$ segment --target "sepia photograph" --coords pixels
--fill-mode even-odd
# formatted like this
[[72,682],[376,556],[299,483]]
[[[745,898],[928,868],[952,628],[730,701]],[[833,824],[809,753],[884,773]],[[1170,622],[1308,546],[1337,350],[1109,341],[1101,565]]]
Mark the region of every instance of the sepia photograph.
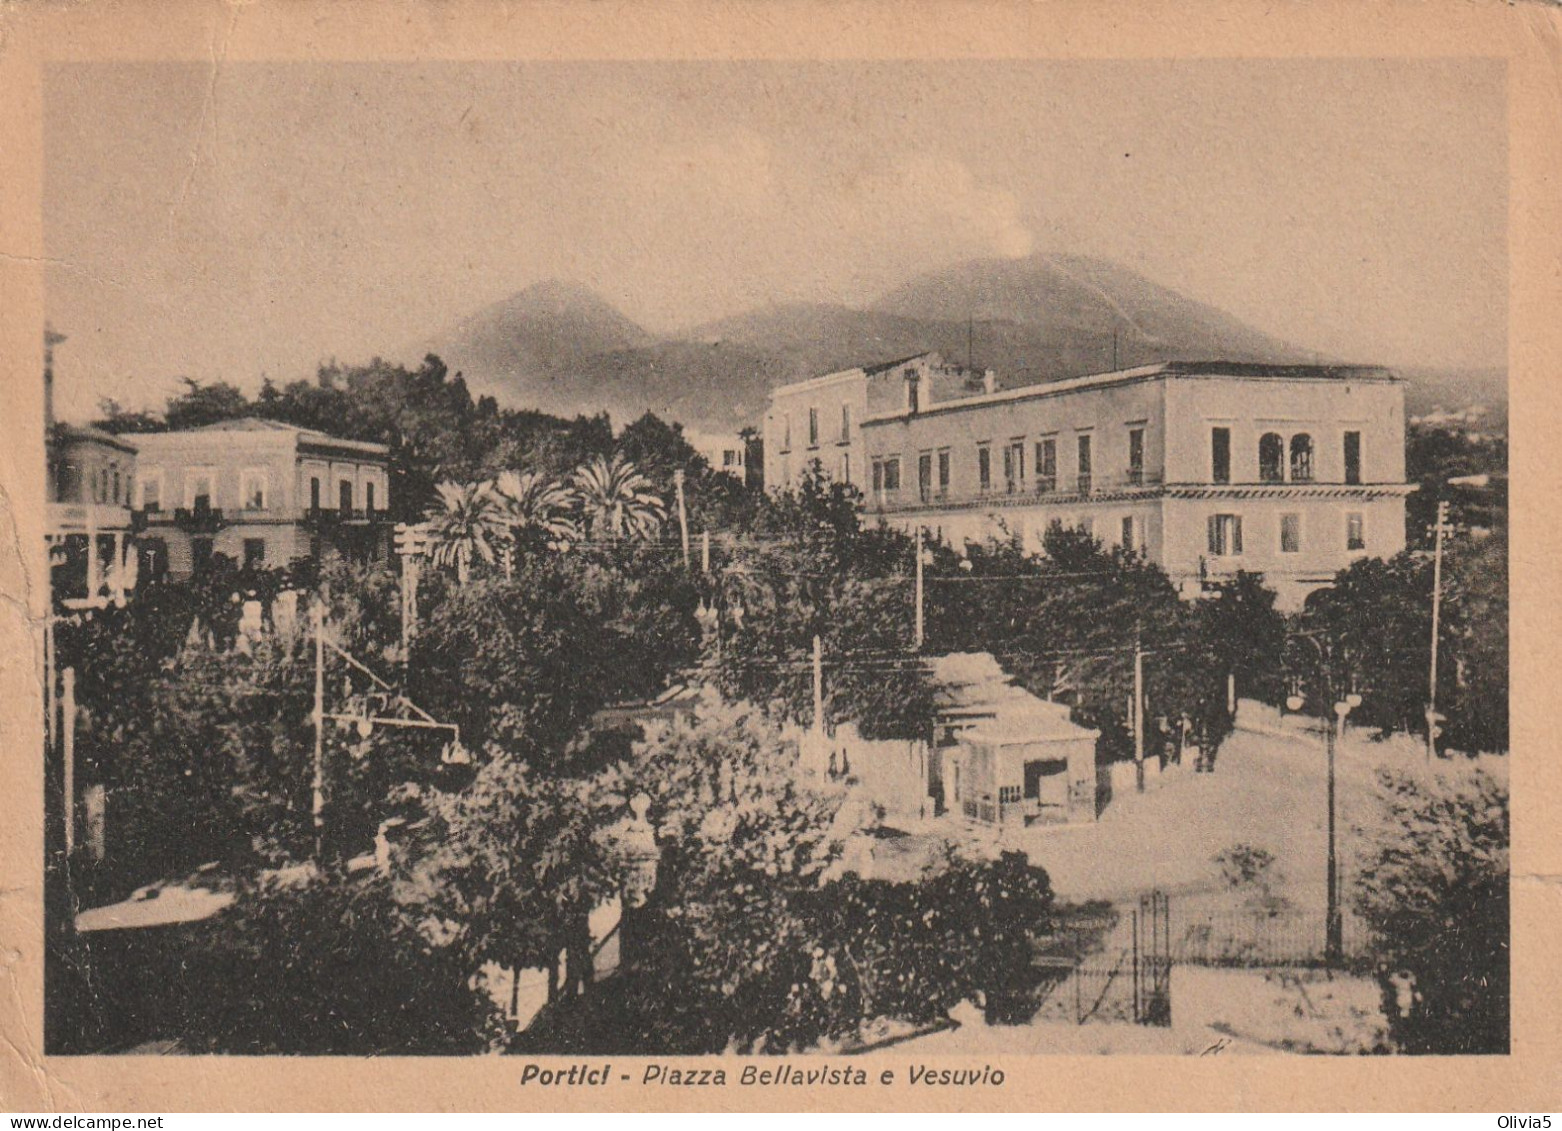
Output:
[[607,1057],[635,1058],[635,1084],[699,1083],[733,1056],[776,1085],[858,1083],[871,1053],[1001,1087],[1000,1056],[1505,1055],[1511,1051],[1509,729],[1509,85],[1502,58],[1428,58],[228,60],[60,60],[41,69],[43,422],[48,614],[41,620],[43,893],[43,1052],[77,1056],[511,1056],[518,1085],[585,1084]]

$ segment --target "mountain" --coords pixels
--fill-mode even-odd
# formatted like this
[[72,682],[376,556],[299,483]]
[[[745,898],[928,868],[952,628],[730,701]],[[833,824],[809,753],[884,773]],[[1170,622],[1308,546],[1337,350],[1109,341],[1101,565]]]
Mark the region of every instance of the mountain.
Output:
[[1006,388],[1167,359],[1311,362],[1316,355],[1258,332],[1227,314],[1107,261],[1076,256],[1038,255],[1020,260],[976,260],[917,276],[864,309],[821,303],[775,304],[696,327],[674,338],[656,338],[586,287],[551,281],[526,288],[403,352],[409,361],[433,351],[464,376],[475,394],[493,395],[503,404],[569,415],[607,411],[620,423],[649,410],[699,430],[729,432],[758,421],[774,385],[833,370],[931,350],[996,370]]
[[[1115,333],[1119,366],[1155,361],[1215,359],[1298,363],[1314,360],[1316,355],[1257,331],[1224,312],[1194,300],[1110,261],[1075,255],[1039,254],[1020,259],[985,259],[955,265],[920,276],[878,300],[874,311],[915,319],[972,324],[1025,328],[1015,345],[1036,345],[1028,367],[1047,380],[1109,365]],[[1093,359],[1084,371],[1076,367],[1078,360]]]
[[590,392],[575,385],[568,375],[583,358],[652,347],[656,339],[588,288],[568,282],[549,281],[536,284],[485,308],[406,351],[409,360],[433,352],[464,373],[473,392],[493,394],[503,402],[518,401],[529,407],[549,408],[548,404],[575,404]]

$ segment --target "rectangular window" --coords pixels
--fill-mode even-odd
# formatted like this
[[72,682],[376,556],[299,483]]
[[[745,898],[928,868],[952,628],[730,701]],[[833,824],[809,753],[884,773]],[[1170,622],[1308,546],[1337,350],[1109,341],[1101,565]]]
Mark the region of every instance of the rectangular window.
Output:
[[840,479],[843,484],[852,484],[851,452],[842,452],[840,462]]
[[376,498],[375,483],[371,481],[365,484],[365,508],[367,512],[373,512],[376,508]]
[[121,502],[121,473],[116,467],[112,473],[112,501],[116,506]]
[[1299,514],[1289,513],[1280,515],[1280,552],[1285,553],[1299,553],[1301,548],[1301,520]]
[[244,568],[253,570],[261,567],[265,564],[266,550],[266,542],[264,538],[247,538],[243,540]]
[[1141,485],[1144,480],[1144,427],[1129,428],[1128,439],[1128,467],[1127,478],[1130,485]]
[[1077,436],[1077,460],[1078,482],[1077,487],[1080,494],[1089,493],[1092,487],[1092,436],[1088,433]]
[[1055,438],[1046,438],[1037,442],[1035,456],[1035,470],[1038,493],[1049,493],[1057,489],[1057,454]]
[[884,469],[882,460],[877,458],[872,461],[872,489],[875,496],[878,496],[882,494],[884,482],[883,475]]
[[1121,521],[1121,545],[1126,550],[1134,550],[1138,548],[1136,536],[1136,524],[1134,516],[1126,516]]
[[841,405],[840,428],[840,442],[849,442],[851,435],[851,405],[844,401]]
[[901,465],[898,457],[891,457],[884,460],[884,489],[886,494],[897,494],[901,487]]
[[196,577],[204,577],[209,574],[213,563],[213,540],[209,538],[197,538],[192,541],[191,549],[192,559],[192,571]]
[[1077,528],[1083,533],[1088,536],[1094,537],[1094,523],[1092,517],[1085,517],[1079,520]]
[[1211,555],[1221,557],[1242,555],[1242,543],[1241,516],[1232,514],[1217,514],[1209,516],[1208,525],[1208,550]]
[[906,381],[907,403],[907,410],[909,414],[914,415],[920,411],[920,395],[919,380],[917,376],[911,374]]
[[933,482],[933,466],[931,453],[924,453],[919,456],[918,463],[918,486],[919,500],[924,503],[930,502],[932,496]]
[[313,510],[319,510],[321,506],[321,498],[322,486],[321,479],[317,476],[310,478],[310,508]]
[[992,477],[992,464],[990,447],[984,444],[979,446],[977,454],[978,460],[978,479],[980,491],[984,493],[991,491]]
[[247,471],[243,473],[242,492],[242,508],[248,510],[260,510],[265,509],[267,502],[266,498],[267,478],[264,471]]
[[1346,545],[1348,550],[1361,550],[1366,548],[1364,525],[1364,515],[1358,512],[1347,513]]
[[339,497],[338,501],[340,510],[349,512],[353,507],[354,494],[352,481],[344,479],[339,481]]
[[1004,449],[1004,469],[1007,492],[1011,494],[1023,491],[1025,478],[1025,445],[1023,439],[1013,439]]
[[1211,433],[1212,482],[1219,484],[1231,482],[1231,430],[1227,427],[1214,427]]
[[817,447],[819,440],[819,412],[817,407],[810,407],[808,411],[808,434],[810,447]]
[[142,479],[141,488],[141,508],[150,512],[158,512],[161,508],[161,476],[149,476]]
[[937,485],[938,494],[940,498],[947,496],[950,484],[951,454],[947,448],[937,453],[938,474]]
[[1362,483],[1361,436],[1361,431],[1345,431],[1343,439],[1344,476],[1345,483],[1354,485]]
[[193,509],[199,511],[209,510],[212,506],[212,476],[207,473],[193,473],[188,481],[188,505]]

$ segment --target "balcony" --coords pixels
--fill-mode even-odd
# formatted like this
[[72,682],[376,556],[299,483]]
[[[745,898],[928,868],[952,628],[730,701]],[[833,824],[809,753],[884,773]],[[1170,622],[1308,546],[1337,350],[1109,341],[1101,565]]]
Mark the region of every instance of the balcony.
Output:
[[868,508],[883,513],[924,509],[973,509],[1035,506],[1038,502],[1064,504],[1090,498],[1106,500],[1116,497],[1130,498],[1157,494],[1162,488],[1164,477],[1161,471],[1131,470],[1115,478],[1087,475],[1060,480],[1050,476],[1031,481],[1018,479],[967,492],[933,488],[907,495],[899,491],[883,490],[869,494]]
[[304,525],[320,529],[347,525],[366,526],[390,521],[389,513],[381,508],[345,508],[307,507],[300,518]]
[[134,528],[136,517],[135,513],[122,506],[99,503],[54,502],[47,505],[48,534],[84,533],[95,531],[106,533]]
[[187,533],[196,534],[213,534],[227,525],[222,510],[206,506],[198,506],[191,508],[177,508],[173,513],[174,524]]

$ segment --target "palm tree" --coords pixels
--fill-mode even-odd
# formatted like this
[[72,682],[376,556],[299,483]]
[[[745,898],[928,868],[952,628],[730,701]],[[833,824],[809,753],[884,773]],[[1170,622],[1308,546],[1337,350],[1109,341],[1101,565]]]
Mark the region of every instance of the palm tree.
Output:
[[551,547],[578,537],[578,527],[572,513],[576,500],[575,493],[567,483],[562,483],[532,471],[521,472],[505,471],[500,474],[495,485],[495,491],[516,543],[534,536],[546,540]]
[[575,471],[574,482],[580,503],[583,522],[593,537],[615,541],[622,537],[648,537],[657,531],[666,515],[666,504],[652,489],[652,481],[620,454],[615,454],[610,460],[600,456]]
[[473,560],[477,559],[492,564],[509,536],[505,514],[490,482],[462,484],[447,482],[437,485],[439,501],[427,510],[431,561],[437,566],[455,565],[459,583],[464,584],[468,581]]

